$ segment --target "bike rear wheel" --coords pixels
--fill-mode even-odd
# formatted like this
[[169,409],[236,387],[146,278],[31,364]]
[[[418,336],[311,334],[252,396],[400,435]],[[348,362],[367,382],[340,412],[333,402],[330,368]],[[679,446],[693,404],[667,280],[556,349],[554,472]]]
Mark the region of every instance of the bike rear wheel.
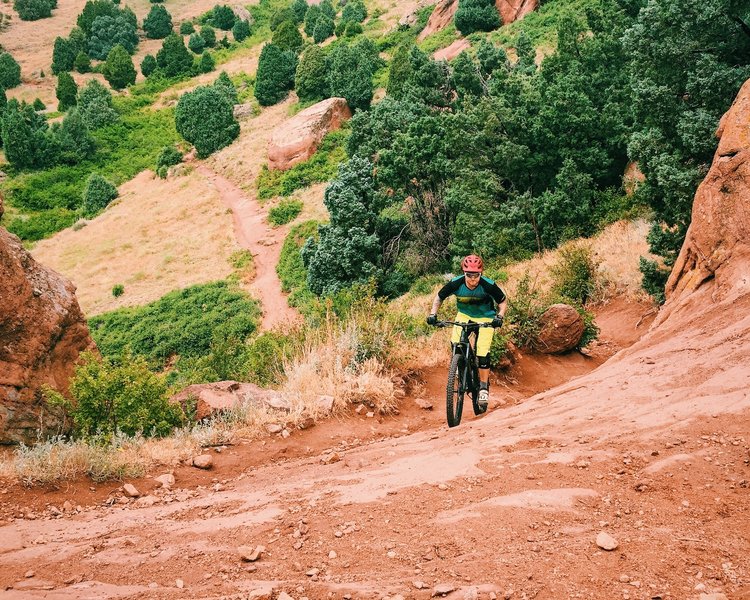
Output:
[[454,427],[460,424],[463,407],[463,399],[465,391],[465,359],[463,355],[454,353],[449,370],[447,387],[446,392],[446,398],[447,420],[449,427]]

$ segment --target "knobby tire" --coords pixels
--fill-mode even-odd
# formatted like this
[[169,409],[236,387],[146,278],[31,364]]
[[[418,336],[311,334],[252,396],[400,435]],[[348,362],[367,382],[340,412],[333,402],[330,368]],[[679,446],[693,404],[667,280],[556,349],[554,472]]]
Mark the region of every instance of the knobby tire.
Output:
[[460,424],[462,414],[463,406],[465,367],[465,358],[460,354],[454,354],[449,368],[446,398],[447,420],[449,427],[454,427]]

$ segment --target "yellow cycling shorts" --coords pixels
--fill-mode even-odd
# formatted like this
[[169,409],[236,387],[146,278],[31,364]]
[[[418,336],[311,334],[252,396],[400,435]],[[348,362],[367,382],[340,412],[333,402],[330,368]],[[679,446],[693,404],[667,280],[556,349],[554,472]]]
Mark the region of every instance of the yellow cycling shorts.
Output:
[[[493,337],[494,332],[494,328],[487,327],[479,329],[479,332],[476,349],[476,357],[484,357],[488,355]],[[462,313],[458,312],[454,321],[465,323],[471,321],[478,323],[490,323],[493,319],[490,317],[470,317]],[[461,336],[462,328],[454,325],[451,340],[452,343],[459,343]]]

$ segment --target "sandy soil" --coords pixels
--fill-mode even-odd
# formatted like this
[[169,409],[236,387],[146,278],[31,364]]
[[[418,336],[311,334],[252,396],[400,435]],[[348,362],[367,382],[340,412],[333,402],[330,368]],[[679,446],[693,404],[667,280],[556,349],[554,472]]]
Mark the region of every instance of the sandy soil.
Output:
[[[177,483],[172,491],[157,490],[152,479],[134,482],[149,500],[125,501],[117,485],[74,484],[68,489],[30,491],[3,489],[0,582],[7,598],[278,598],[283,591],[293,598],[428,598],[446,593],[448,598],[563,598],[684,599],[722,592],[729,598],[747,598],[750,448],[746,430],[750,353],[740,340],[750,332],[750,318],[728,319],[726,305],[706,313],[699,330],[686,331],[690,316],[671,320],[591,373],[522,401],[511,399],[479,418],[465,412],[463,424],[449,431],[442,421],[442,368],[426,373],[419,395],[433,401],[434,411],[417,410],[408,396],[398,417],[371,418],[355,415],[282,438],[278,436],[215,451],[212,473],[181,466],[175,473]],[[604,340],[616,346],[630,342],[646,307],[610,306],[609,322],[621,324]],[[256,562],[242,561],[238,547],[264,547]],[[617,542],[616,550],[606,551],[595,542],[602,531]],[[535,370],[540,382],[551,369],[541,361]],[[53,515],[67,498],[74,507],[69,513]],[[726,377],[705,377],[712,370]]]

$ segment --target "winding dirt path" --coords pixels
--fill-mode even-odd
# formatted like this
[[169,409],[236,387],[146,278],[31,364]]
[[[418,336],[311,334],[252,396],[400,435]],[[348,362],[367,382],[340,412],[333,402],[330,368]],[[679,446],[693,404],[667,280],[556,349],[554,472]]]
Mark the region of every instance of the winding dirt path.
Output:
[[269,226],[265,218],[265,211],[256,200],[248,196],[236,185],[204,164],[200,164],[195,169],[208,181],[215,186],[223,201],[232,210],[236,238],[241,247],[252,252],[255,272],[255,277],[250,286],[251,292],[261,301],[263,314],[261,330],[269,330],[276,327],[287,327],[300,319],[300,314],[287,304],[286,296],[281,290],[281,284],[275,269],[279,259],[281,248],[287,229],[282,227],[274,229]]

